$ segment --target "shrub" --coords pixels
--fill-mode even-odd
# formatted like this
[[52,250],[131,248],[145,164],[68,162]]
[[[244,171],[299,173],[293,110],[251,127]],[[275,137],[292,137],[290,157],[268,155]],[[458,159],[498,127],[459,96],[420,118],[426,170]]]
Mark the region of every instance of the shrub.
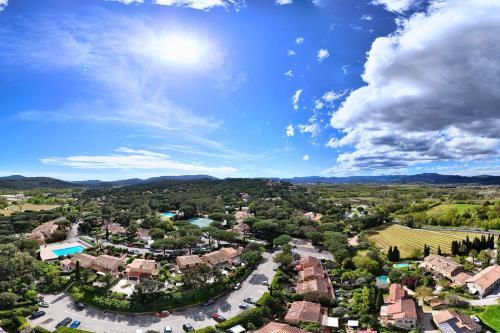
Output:
[[194,333],[217,333],[218,331],[215,327],[211,326],[210,326],[194,331]]
[[241,325],[248,329],[248,325],[251,324],[256,328],[262,326],[264,323],[262,312],[259,308],[253,308],[247,310],[236,316],[223,322],[216,325],[216,328],[225,330],[237,325]]
[[42,327],[38,326],[37,326],[32,329],[32,333],[52,333],[52,332]]
[[60,327],[54,332],[57,333],[94,333],[90,331],[81,330],[68,327]]

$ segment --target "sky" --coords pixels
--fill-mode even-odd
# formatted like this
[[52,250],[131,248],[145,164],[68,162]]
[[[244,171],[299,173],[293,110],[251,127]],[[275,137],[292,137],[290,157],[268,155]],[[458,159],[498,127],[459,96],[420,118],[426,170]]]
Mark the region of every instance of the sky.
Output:
[[469,175],[500,174],[500,1],[493,0],[0,0],[0,175],[51,176],[65,180],[144,178],[163,175],[207,174],[219,177],[255,177],[334,176],[435,173]]

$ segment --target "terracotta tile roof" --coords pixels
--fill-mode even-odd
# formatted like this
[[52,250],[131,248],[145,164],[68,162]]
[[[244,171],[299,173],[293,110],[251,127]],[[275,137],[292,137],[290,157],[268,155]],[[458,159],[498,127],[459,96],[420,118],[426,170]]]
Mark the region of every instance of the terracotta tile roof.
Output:
[[86,253],[76,253],[78,254],[74,254],[71,258],[71,260],[76,266],[76,262],[78,262],[79,261],[81,266],[87,268],[89,268],[93,263],[96,258],[95,256],[90,255]]
[[44,243],[46,239],[50,238],[50,237],[58,228],[58,222],[66,221],[64,217],[61,217],[44,223],[39,225],[28,235],[28,239],[32,240],[36,240],[40,243]]
[[377,331],[371,330],[361,330],[357,331],[357,333],[377,333]]
[[94,264],[95,265],[102,268],[106,269],[113,270],[117,269],[122,263],[124,258],[120,258],[108,255],[101,255],[95,259]]
[[298,277],[301,282],[308,280],[314,279],[318,277],[323,277],[325,274],[324,270],[320,267],[318,266],[314,266],[312,267],[308,267],[298,273]]
[[398,318],[417,319],[417,312],[415,302],[411,299],[403,299],[388,305],[386,309],[386,314],[393,318]]
[[188,266],[189,264],[189,266],[201,264],[203,262],[199,256],[195,255],[183,255],[185,256],[180,256],[176,258],[176,264],[181,267]]
[[221,263],[228,262],[229,258],[222,251],[218,250],[204,255],[200,258],[204,261],[212,265],[216,265]]
[[400,284],[391,284],[390,288],[389,293],[388,301],[393,302],[401,300],[405,298],[406,294],[406,293],[402,285]]
[[131,270],[144,272],[147,273],[154,273],[155,271],[155,267],[156,265],[154,260],[138,259],[134,259],[127,267],[127,268],[130,272]]
[[466,281],[474,283],[479,286],[482,290],[486,290],[499,280],[500,280],[500,266],[496,265],[493,265],[483,270],[468,280]]
[[287,324],[274,322],[271,322],[255,332],[258,333],[307,333],[307,331],[301,329],[296,327],[291,326]]
[[105,224],[105,229],[107,228],[109,232],[110,233],[114,235],[117,234],[122,234],[126,232],[126,230],[124,227],[117,223],[110,223],[106,225]]
[[448,310],[440,311],[433,313],[433,318],[434,322],[438,325],[447,324],[452,327],[455,332],[464,332],[479,331],[483,328],[468,316],[464,314],[455,311],[455,310],[450,309]]
[[450,274],[456,270],[463,267],[463,266],[459,264],[448,258],[438,255],[430,255],[424,258],[424,265],[433,267],[439,271],[446,272]]
[[242,253],[243,249],[240,247],[236,249],[231,247],[224,247],[226,248],[221,248],[220,251],[224,253],[227,257],[232,259]]
[[138,228],[136,232],[136,236],[139,238],[149,237],[149,230],[141,228]]
[[461,272],[453,277],[453,282],[458,285],[464,285],[467,281],[473,277],[474,276],[469,273],[465,272]]
[[298,283],[296,289],[298,294],[303,295],[301,294],[314,293],[324,295],[325,297],[334,298],[333,290],[326,280],[322,278],[315,278],[315,279],[304,281]]
[[312,322],[320,322],[321,318],[321,304],[305,301],[297,301],[292,304],[285,317],[285,321],[293,323],[297,323],[301,321]]
[[310,256],[302,256],[297,265],[297,269],[300,270],[304,270],[305,268],[317,266],[321,267],[321,262],[318,258]]

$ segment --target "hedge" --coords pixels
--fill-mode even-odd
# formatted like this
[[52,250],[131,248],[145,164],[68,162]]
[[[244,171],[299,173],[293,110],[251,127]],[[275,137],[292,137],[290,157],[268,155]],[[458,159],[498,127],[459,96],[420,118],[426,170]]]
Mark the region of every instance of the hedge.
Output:
[[219,332],[216,328],[212,326],[209,326],[195,331],[192,333],[215,333]]
[[31,332],[34,333],[52,333],[51,331],[39,326],[37,326],[33,328]]
[[58,327],[55,332],[58,333],[94,333],[90,331],[81,330],[68,327]]
[[252,323],[255,328],[262,326],[264,323],[263,317],[261,309],[257,308],[251,308],[234,317],[216,325],[216,328],[224,330],[228,329],[237,325],[241,325],[248,329],[248,324]]
[[258,306],[262,306],[266,303],[269,298],[271,298],[271,296],[269,292],[265,292],[260,299],[256,301],[256,305]]

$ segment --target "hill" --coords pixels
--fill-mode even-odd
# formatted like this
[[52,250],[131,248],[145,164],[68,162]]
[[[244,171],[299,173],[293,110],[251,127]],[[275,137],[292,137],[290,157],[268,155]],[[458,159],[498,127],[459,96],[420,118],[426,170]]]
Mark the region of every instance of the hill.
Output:
[[12,189],[17,190],[24,190],[36,188],[66,188],[80,186],[77,184],[53,178],[47,177],[26,177],[18,175],[12,175],[14,176],[0,177],[0,188]]

